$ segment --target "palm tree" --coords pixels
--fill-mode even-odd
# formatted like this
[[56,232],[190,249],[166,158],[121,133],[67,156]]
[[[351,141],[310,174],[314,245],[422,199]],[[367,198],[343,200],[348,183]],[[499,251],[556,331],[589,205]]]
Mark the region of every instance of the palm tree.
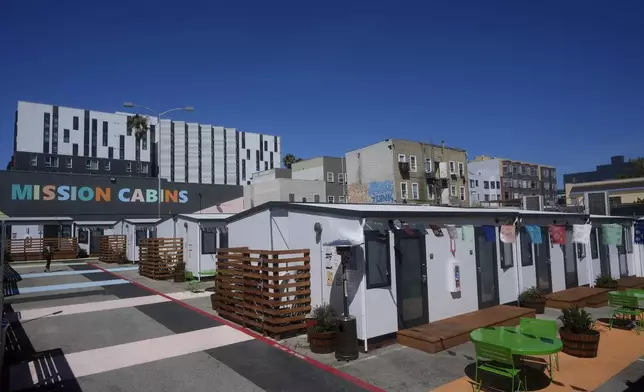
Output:
[[148,118],[137,114],[128,118],[127,127],[133,129],[136,139],[139,140],[143,138],[146,134],[148,130]]
[[286,168],[290,169],[293,163],[299,162],[303,160],[302,159],[295,156],[294,154],[289,153],[285,155],[283,159],[283,163]]

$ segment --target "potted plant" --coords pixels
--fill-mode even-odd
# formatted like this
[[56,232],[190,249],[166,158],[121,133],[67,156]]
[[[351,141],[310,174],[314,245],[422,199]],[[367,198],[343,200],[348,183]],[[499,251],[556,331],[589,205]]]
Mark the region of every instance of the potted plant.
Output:
[[174,282],[185,282],[185,269],[186,265],[185,262],[179,262],[175,265],[174,274]]
[[595,287],[609,289],[617,289],[618,287],[618,282],[609,275],[606,275],[598,274],[595,280]]
[[546,300],[545,296],[540,288],[536,286],[532,286],[524,290],[519,296],[519,306],[536,310],[536,314],[543,314],[545,310]]
[[597,356],[600,334],[594,327],[594,321],[589,313],[583,308],[572,308],[562,310],[562,314],[558,318],[563,324],[559,331],[563,346],[562,351],[572,356],[584,358],[593,358]]
[[313,310],[311,316],[314,325],[307,329],[307,333],[311,351],[315,353],[323,354],[335,352],[335,342],[337,327],[337,315],[331,305],[325,304],[315,307]]

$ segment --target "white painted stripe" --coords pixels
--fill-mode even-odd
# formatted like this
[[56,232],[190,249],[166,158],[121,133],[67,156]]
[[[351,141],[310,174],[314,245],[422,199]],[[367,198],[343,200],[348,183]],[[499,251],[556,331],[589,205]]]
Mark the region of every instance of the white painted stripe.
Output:
[[[78,270],[60,271],[50,272],[34,273],[20,274],[23,279],[48,277],[65,276],[86,274],[90,274],[104,272],[103,270],[97,269],[93,269],[89,270]],[[135,266],[136,267],[123,267],[108,269],[108,271],[118,272],[123,271],[137,270],[139,268]]]
[[[171,300],[159,295],[151,295],[140,297],[102,301],[41,308],[20,310],[16,311],[17,319],[22,322],[47,317],[53,317],[117,309],[166,302]],[[207,297],[213,293],[207,292],[200,292],[196,293],[189,291],[182,292],[168,293],[169,297],[179,300],[186,300]]]
[[[78,378],[110,371],[189,354],[246,341],[253,340],[251,336],[228,326],[224,325],[201,330],[124,344],[63,355],[71,370],[71,374],[57,374],[51,376],[67,378],[74,377]],[[39,380],[33,381],[34,376],[32,372],[32,380],[19,376],[21,366],[25,366],[25,363],[12,366],[11,371],[14,375],[11,379],[16,381],[11,386],[11,390],[15,391],[33,387]],[[28,365],[30,370],[34,365],[31,361]]]
[[[41,263],[25,264],[15,265],[11,263],[9,264],[12,268],[17,269],[33,268],[38,267],[45,267],[47,263]],[[51,267],[75,266],[80,265],[84,265],[88,264],[86,262],[66,263],[58,263],[52,262]]]
[[23,294],[43,292],[75,289],[82,288],[96,287],[120,284],[130,283],[129,281],[122,279],[115,279],[113,280],[99,281],[95,281],[76,283],[53,285],[39,286],[19,288],[19,294]]
[[94,302],[60,306],[55,306],[43,308],[22,310],[17,312],[19,320],[23,322],[44,317],[52,317],[77,314],[117,309],[164,302],[169,302],[170,300],[161,296],[155,295],[147,296],[123,299]]

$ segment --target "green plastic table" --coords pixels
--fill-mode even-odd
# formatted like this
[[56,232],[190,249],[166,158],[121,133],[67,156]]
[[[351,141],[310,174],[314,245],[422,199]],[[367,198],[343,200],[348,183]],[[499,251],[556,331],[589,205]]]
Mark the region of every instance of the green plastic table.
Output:
[[522,333],[519,326],[514,327],[490,327],[482,328],[472,331],[470,335],[472,341],[489,343],[511,349],[513,355],[531,356],[556,354],[562,350],[562,343],[560,339],[539,337],[531,334]]
[[616,294],[621,296],[632,297],[636,297],[639,299],[644,300],[644,293],[635,292],[629,291],[611,291],[608,293],[612,294]]

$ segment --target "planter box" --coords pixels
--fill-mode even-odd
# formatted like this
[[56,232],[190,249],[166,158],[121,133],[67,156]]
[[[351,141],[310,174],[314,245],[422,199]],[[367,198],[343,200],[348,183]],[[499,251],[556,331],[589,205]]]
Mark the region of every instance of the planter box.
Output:
[[563,352],[572,356],[583,358],[593,358],[597,356],[600,337],[599,331],[592,334],[576,334],[560,329],[560,335],[563,345]]
[[520,306],[525,308],[534,309],[537,315],[538,314],[542,314],[545,312],[546,300],[544,299],[542,300],[533,300],[525,301],[520,303]]
[[616,283],[612,284],[605,284],[597,285],[594,287],[600,288],[613,290],[617,290],[618,288],[618,284]]
[[310,346],[310,348],[313,353],[324,354],[331,353],[335,351],[335,343],[336,333],[335,331],[327,332],[317,332],[313,330],[309,330],[308,334]]

